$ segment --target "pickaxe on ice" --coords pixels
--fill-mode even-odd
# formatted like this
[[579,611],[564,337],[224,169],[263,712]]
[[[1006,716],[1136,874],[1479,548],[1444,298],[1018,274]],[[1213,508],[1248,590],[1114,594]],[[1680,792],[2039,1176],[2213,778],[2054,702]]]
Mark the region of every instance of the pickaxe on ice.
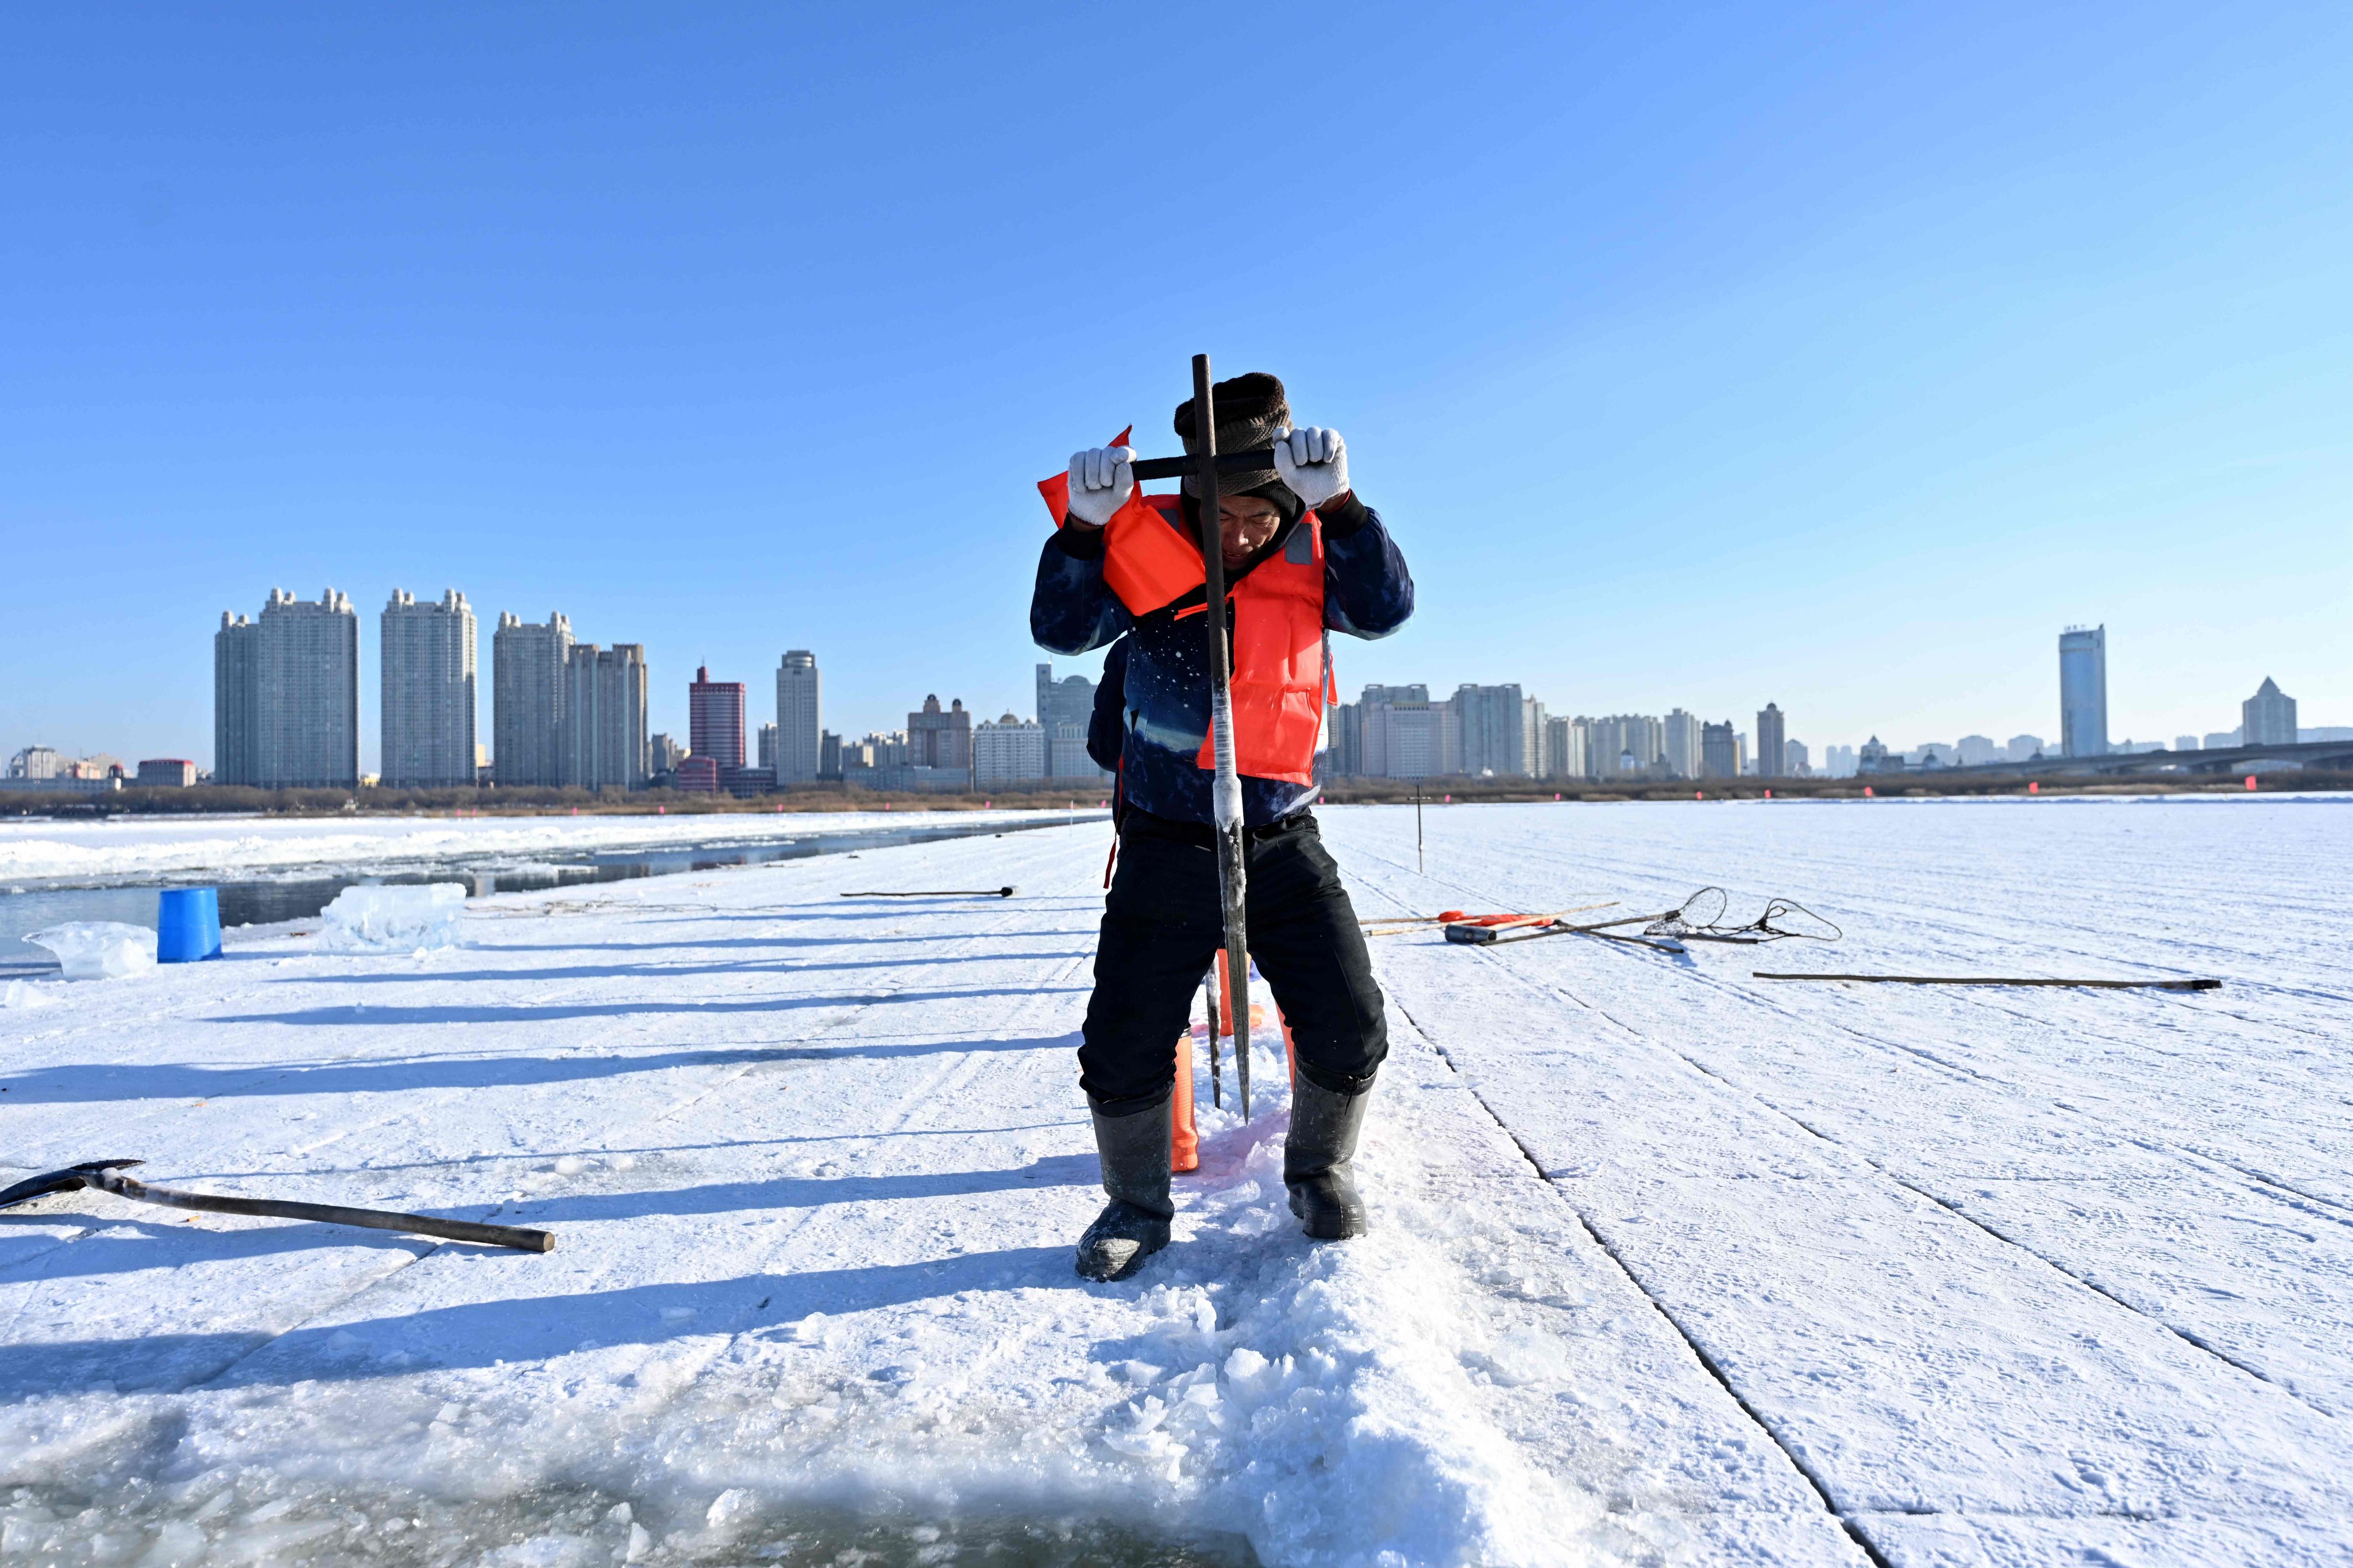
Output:
[[0,1210],[47,1194],[92,1187],[137,1201],[191,1210],[302,1220],[400,1232],[542,1253],[553,1250],[555,1237],[548,1232],[344,1206],[213,1195],[150,1185],[119,1173],[124,1168],[144,1163],[136,1158],[89,1162],[26,1179],[0,1191]]

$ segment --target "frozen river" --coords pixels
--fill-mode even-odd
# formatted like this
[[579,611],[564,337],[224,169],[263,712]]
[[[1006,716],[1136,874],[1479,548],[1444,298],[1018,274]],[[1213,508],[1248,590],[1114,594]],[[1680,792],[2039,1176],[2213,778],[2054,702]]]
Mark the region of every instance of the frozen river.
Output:
[[[117,1154],[191,1187],[429,1211],[552,1229],[559,1248],[539,1257],[64,1194],[0,1217],[0,1555],[44,1561],[827,1562],[863,1550],[883,1562],[2342,1563],[2353,1559],[2352,801],[2252,798],[1434,808],[1419,871],[1411,808],[1330,809],[1324,828],[1367,918],[1447,909],[1667,908],[1715,883],[1742,920],[1781,894],[1840,923],[1843,942],[1661,952],[1573,936],[1471,950],[1425,932],[1375,941],[1393,1039],[1362,1162],[1374,1236],[1317,1249],[1297,1237],[1279,1184],[1283,1070],[1262,1057],[1254,1125],[1203,1109],[1203,1171],[1178,1180],[1177,1243],[1124,1285],[1077,1281],[1069,1246],[1101,1200],[1072,1060],[1109,833],[1098,824],[474,901],[459,947],[416,955],[330,953],[299,934],[233,938],[227,960],[102,984],[17,985],[0,1018],[0,1177]],[[1753,969],[2222,979],[2211,993],[1922,989],[1760,982]],[[841,890],[1011,884],[1015,899],[847,901]]]

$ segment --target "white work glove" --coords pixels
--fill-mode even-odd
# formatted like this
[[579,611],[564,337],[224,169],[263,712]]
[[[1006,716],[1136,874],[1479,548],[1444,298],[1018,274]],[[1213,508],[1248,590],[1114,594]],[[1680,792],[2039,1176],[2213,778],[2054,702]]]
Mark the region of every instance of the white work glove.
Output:
[[1136,489],[1132,465],[1135,455],[1131,447],[1090,449],[1074,454],[1069,466],[1068,513],[1081,521],[1099,528],[1104,524],[1129,501]]
[[1282,481],[1312,510],[1350,489],[1344,440],[1335,430],[1321,427],[1305,427],[1279,433],[1272,444],[1273,463]]

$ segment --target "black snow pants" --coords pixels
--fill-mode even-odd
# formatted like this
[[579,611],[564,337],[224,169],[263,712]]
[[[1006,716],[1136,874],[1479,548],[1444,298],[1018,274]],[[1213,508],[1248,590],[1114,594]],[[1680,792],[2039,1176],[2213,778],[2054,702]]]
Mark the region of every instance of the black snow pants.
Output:
[[[1211,829],[1132,811],[1124,822],[1095,963],[1095,981],[1079,1051],[1082,1089],[1103,1114],[1124,1115],[1154,1104],[1174,1086],[1176,1042],[1224,934]],[[1388,1052],[1383,998],[1373,978],[1363,932],[1312,815],[1303,809],[1248,835],[1246,915],[1250,953],[1291,1028],[1299,1072],[1334,1093],[1355,1094],[1367,1089]]]

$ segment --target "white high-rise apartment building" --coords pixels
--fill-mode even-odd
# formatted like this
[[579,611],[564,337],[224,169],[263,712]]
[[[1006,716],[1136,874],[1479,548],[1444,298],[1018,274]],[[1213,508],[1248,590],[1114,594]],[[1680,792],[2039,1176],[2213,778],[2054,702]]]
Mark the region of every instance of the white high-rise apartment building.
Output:
[[552,611],[545,624],[524,623],[512,612],[501,614],[493,637],[493,777],[502,786],[559,787],[564,778],[563,720],[567,685],[567,665],[575,639],[566,616]]
[[1669,772],[1677,778],[1697,778],[1700,773],[1702,752],[1701,722],[1694,714],[1676,707],[1662,721],[1662,752]]
[[648,735],[648,672],[642,645],[617,644],[607,648],[577,642],[569,649],[561,740],[564,785],[591,790],[642,788],[647,784],[650,766],[650,747]]
[[317,603],[297,600],[290,593],[273,588],[258,619],[224,614],[216,640],[216,782],[277,788],[314,787],[356,788],[358,782],[358,641],[356,615],[347,596],[329,587]]
[[1005,786],[1044,780],[1048,775],[1047,739],[1043,726],[1033,721],[1022,721],[1008,711],[997,722],[984,722],[974,729],[972,742],[975,787]]
[[1358,769],[1364,776],[1411,779],[1447,776],[1461,771],[1459,718],[1454,703],[1430,701],[1426,685],[1367,686],[1356,707],[1355,730]]
[[1524,697],[1517,684],[1482,686],[1467,684],[1459,687],[1451,700],[1460,738],[1459,772],[1471,776],[1532,776],[1537,770],[1541,749],[1541,710]]
[[789,649],[783,657],[776,676],[776,752],[775,764],[777,785],[813,783],[819,777],[822,753],[821,676],[812,651]]
[[2243,745],[2295,744],[2298,741],[2297,701],[2282,691],[2272,679],[2266,676],[2255,694],[2242,704]]
[[1542,777],[1558,780],[1581,780],[1591,776],[1590,742],[1592,721],[1585,716],[1551,718],[1546,720]]
[[380,782],[386,788],[441,788],[474,785],[477,779],[477,631],[475,616],[464,596],[454,589],[446,590],[442,601],[419,603],[411,593],[395,589],[380,620]]

